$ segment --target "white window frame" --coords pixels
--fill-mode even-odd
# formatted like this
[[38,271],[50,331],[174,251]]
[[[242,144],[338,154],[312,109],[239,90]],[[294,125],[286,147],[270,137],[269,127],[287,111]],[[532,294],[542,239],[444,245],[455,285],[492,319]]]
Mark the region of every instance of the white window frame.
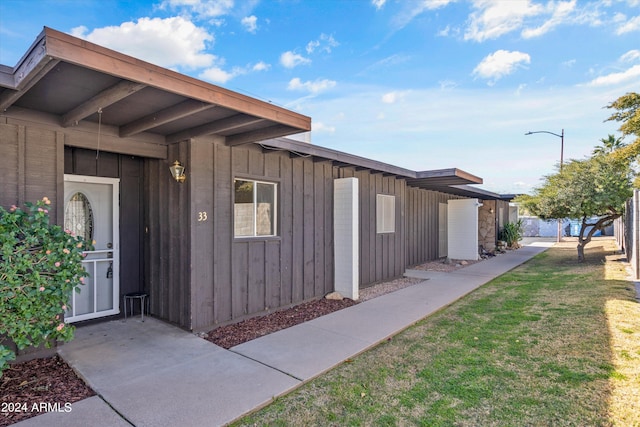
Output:
[[395,213],[396,209],[395,196],[383,194],[376,194],[376,223],[377,225],[376,229],[378,234],[389,233],[395,233]]
[[[238,178],[234,178],[233,200],[234,210],[234,228],[233,232],[236,239],[253,238],[265,238],[277,236],[278,230],[278,224],[277,220],[278,216],[278,184],[274,182],[264,181],[254,179],[237,177]],[[250,182],[253,183],[253,195],[252,193],[253,201],[252,203],[253,207],[253,227],[252,225],[253,234],[241,235],[236,235],[236,206],[235,199],[236,195],[235,190],[235,183],[238,181]],[[257,234],[258,230],[258,223],[257,225],[258,213],[257,190],[258,184],[264,184],[272,186],[273,190],[273,211],[272,215],[273,227],[273,234]]]

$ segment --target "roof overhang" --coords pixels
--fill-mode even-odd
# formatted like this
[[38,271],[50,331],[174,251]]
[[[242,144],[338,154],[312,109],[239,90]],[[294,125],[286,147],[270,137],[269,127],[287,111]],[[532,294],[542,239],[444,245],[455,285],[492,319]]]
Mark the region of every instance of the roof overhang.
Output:
[[454,185],[447,188],[448,193],[470,198],[475,198],[483,200],[497,200],[510,201],[513,197],[513,195],[505,195],[496,193],[486,190],[468,185]]
[[406,180],[408,185],[429,190],[440,191],[448,190],[446,192],[454,194],[448,188],[451,186],[455,186],[473,184],[482,184],[483,182],[482,178],[476,176],[456,168],[448,168],[450,169],[445,169],[416,172],[415,178]]
[[311,118],[277,106],[163,68],[45,27],[30,49],[14,68],[0,65],[0,114],[9,114],[14,111],[33,110],[54,117],[61,126],[66,128],[89,122],[100,123],[115,129],[120,138],[132,137],[142,134],[151,136],[165,144],[208,135],[224,136],[228,145],[237,145],[309,131],[311,127]]
[[371,170],[372,172],[398,176],[405,179],[409,186],[466,197],[485,199],[502,199],[501,195],[477,188],[471,187],[470,184],[483,184],[482,178],[476,176],[456,168],[422,171],[415,171],[331,149],[305,143],[286,138],[279,138],[259,142],[261,146],[268,150],[285,150],[290,152],[294,155],[305,156],[313,156],[318,159],[328,160],[340,166]]

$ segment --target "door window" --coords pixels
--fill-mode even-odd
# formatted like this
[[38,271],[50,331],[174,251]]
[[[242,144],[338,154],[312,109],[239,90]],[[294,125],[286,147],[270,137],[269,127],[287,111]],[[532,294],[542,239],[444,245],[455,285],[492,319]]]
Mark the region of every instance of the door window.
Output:
[[90,203],[87,197],[82,192],[76,192],[70,199],[65,209],[65,229],[70,231],[73,235],[81,237],[86,241],[91,242],[95,236],[93,236],[94,224],[93,211]]

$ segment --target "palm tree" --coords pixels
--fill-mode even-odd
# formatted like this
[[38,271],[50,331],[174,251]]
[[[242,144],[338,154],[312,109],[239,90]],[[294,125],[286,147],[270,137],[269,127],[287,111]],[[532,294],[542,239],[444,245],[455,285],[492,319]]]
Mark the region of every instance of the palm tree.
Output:
[[622,137],[616,138],[613,134],[609,134],[607,138],[600,139],[602,145],[595,147],[592,153],[594,156],[601,155],[609,154],[616,150],[625,146],[626,144],[622,143]]

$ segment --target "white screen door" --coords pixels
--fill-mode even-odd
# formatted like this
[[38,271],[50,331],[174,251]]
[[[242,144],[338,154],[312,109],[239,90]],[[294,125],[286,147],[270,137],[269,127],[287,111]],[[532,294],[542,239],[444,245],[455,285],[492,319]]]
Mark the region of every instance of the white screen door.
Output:
[[90,242],[95,241],[94,250],[85,252],[83,264],[89,275],[80,287],[80,293],[72,292],[69,303],[69,308],[65,315],[65,321],[74,322],[119,314],[119,179],[73,175],[64,175],[64,198],[65,202],[64,227],[75,235],[81,236]]

